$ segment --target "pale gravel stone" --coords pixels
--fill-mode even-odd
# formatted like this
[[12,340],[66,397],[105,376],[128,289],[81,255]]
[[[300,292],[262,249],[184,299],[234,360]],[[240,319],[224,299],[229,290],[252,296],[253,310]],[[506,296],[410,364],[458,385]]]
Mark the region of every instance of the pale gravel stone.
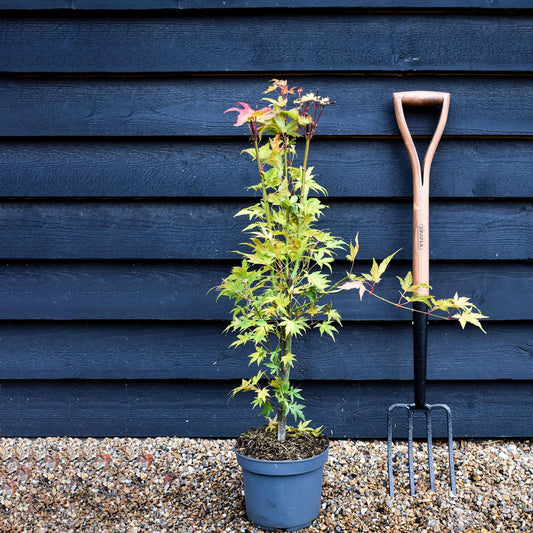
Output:
[[[233,452],[234,441],[178,438],[120,439],[75,439],[71,438],[17,439],[0,439],[0,532],[81,532],[85,533],[116,532],[190,533],[203,532],[254,533],[259,531],[246,520],[240,475]],[[455,452],[457,483],[457,496],[451,495],[449,488],[446,446],[435,446],[437,490],[434,494],[428,490],[427,460],[425,446],[415,445],[417,493],[413,498],[409,494],[405,444],[395,444],[395,498],[390,498],[387,490],[386,445],[383,441],[332,441],[330,455],[325,471],[321,515],[306,532],[454,532],[533,531],[533,453],[531,441],[457,441]]]

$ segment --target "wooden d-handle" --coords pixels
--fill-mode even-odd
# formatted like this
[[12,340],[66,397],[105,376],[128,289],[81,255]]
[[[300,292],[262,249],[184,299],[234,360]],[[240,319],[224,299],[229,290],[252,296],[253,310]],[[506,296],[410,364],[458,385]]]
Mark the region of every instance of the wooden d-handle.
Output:
[[[401,134],[408,151],[413,173],[413,284],[429,284],[429,195],[430,169],[433,157],[444,130],[448,115],[451,94],[442,92],[422,91],[410,91],[393,93],[394,106],[396,118]],[[442,105],[441,114],[434,134],[425,156],[422,170],[416,148],[406,122],[403,107],[404,105],[411,106],[431,106]],[[428,289],[420,289],[417,294],[424,295],[429,293]]]
[[[396,118],[401,134],[407,148],[413,170],[413,177],[415,182],[415,174],[420,184],[429,186],[429,179],[430,169],[434,154],[445,127],[448,115],[450,100],[450,93],[427,91],[409,91],[393,93],[394,106]],[[420,107],[442,105],[440,118],[424,159],[423,172],[421,171],[419,158],[411,135],[407,125],[403,109],[404,105]]]
[[450,94],[448,93],[429,91],[409,91],[405,92],[400,92],[394,93],[394,98],[400,100],[402,104],[412,106],[430,106],[443,104],[446,99],[449,103]]

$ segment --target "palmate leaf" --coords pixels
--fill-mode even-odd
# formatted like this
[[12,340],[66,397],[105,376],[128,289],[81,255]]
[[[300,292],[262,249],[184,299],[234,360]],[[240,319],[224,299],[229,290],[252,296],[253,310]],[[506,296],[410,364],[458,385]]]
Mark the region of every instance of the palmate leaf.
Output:
[[378,284],[381,279],[379,273],[379,267],[375,259],[373,258],[372,262],[372,266],[370,271],[370,275],[364,274],[363,275],[368,281],[372,281]]
[[246,280],[248,277],[248,266],[247,261],[243,260],[240,266],[233,267],[232,272],[232,276],[233,276],[237,279]]
[[260,414],[268,418],[272,413],[274,410],[274,408],[271,403],[272,402],[266,402],[264,403],[262,408]]
[[255,148],[247,148],[249,149],[244,149],[240,152],[241,154],[241,155],[245,153],[251,156],[255,162],[256,154]]
[[270,254],[262,253],[256,253],[254,254],[250,253],[236,252],[240,255],[246,258],[248,262],[254,265],[270,266],[275,263],[275,259]]
[[316,327],[319,329],[321,336],[325,333],[329,335],[334,341],[335,339],[335,333],[339,333],[338,332],[337,328],[327,321],[318,324],[314,327]]
[[312,116],[307,114],[308,115],[300,116],[302,115],[298,115],[297,119],[300,126],[304,126],[313,122],[313,118]]
[[323,429],[323,426],[316,428],[309,427],[312,420],[305,420],[300,422],[297,428],[288,428],[290,435],[297,437],[304,433],[309,433],[315,437],[319,437],[322,433]]
[[248,121],[253,117],[256,112],[250,105],[244,102],[237,102],[237,105],[239,105],[243,108],[233,107],[225,110],[223,114],[234,111],[238,113],[237,122],[233,125],[237,127],[240,126]]
[[301,394],[300,395],[301,389],[293,387],[290,387],[288,391],[288,395],[291,401],[294,401],[295,397],[297,399],[303,400],[303,398]]
[[249,365],[255,363],[259,366],[265,358],[266,357],[266,353],[265,349],[261,348],[258,348],[255,352],[249,355]]
[[363,297],[363,296],[367,290],[364,283],[364,279],[348,275],[351,279],[343,284],[339,285],[339,290],[350,290],[355,289],[359,290],[360,301]]
[[488,318],[487,316],[480,314],[482,313],[473,312],[469,310],[466,310],[461,313],[458,313],[452,316],[458,320],[463,330],[468,322],[469,323],[477,327],[486,334],[486,332],[480,323],[480,319]]
[[285,117],[281,115],[278,115],[274,117],[274,122],[277,127],[277,131],[280,133],[286,133],[287,131],[287,122]]
[[263,211],[262,207],[258,204],[256,204],[256,205],[244,208],[235,213],[234,217],[244,216],[248,216],[251,219],[256,216],[260,216],[261,215]]
[[242,333],[249,328],[252,323],[246,314],[245,310],[241,307],[238,308],[238,313],[232,321],[230,325],[233,331],[238,331]]
[[354,262],[359,250],[359,246],[358,239],[359,234],[358,232],[355,238],[355,244],[349,243],[350,252],[346,257],[350,262]]
[[[262,100],[267,102],[271,104],[272,106],[276,107],[283,107],[287,105],[287,99],[282,97],[283,96],[279,96],[278,99],[274,99],[265,97],[260,100]],[[266,91],[265,90],[264,94],[273,90],[275,90],[275,87],[273,87]]]
[[451,299],[436,299],[432,297],[431,298],[431,305],[433,309],[437,309],[444,312],[448,313],[450,308],[452,304],[452,303]]
[[[309,306],[307,308],[305,312],[311,317],[317,316],[323,312],[323,306],[317,305],[315,303],[312,299],[316,299],[316,293],[311,295],[312,297],[310,298],[311,302]],[[306,295],[307,297],[307,292]]]
[[414,303],[412,302],[416,302],[425,303],[429,308],[431,304],[431,296],[429,295],[421,295],[415,294],[413,295],[405,298],[407,302]]
[[326,316],[327,316],[329,321],[334,321],[340,324],[341,324],[341,316],[338,312],[338,311],[334,309],[330,306],[326,306],[325,309]]
[[295,420],[302,419],[300,420],[305,420],[304,413],[303,415],[303,410],[305,407],[305,405],[296,403],[293,403],[288,405],[288,410],[294,418]]
[[325,291],[329,285],[329,281],[326,275],[322,274],[319,272],[312,272],[306,276],[309,283],[314,287],[320,292]]
[[236,340],[230,344],[230,347],[237,347],[241,345],[245,345],[252,340],[252,336],[251,332],[245,332],[247,333],[239,334],[237,339],[238,340]]
[[291,301],[289,295],[285,293],[281,293],[274,296],[273,301],[279,309],[281,314],[285,316],[287,315],[287,309]]
[[281,357],[281,363],[284,365],[292,367],[295,360],[295,355],[292,353],[287,353]]
[[304,319],[297,319],[291,320],[286,318],[279,323],[284,328],[286,336],[293,336],[302,334],[308,327],[308,325]]
[[256,397],[259,402],[264,403],[265,403],[270,396],[268,389],[268,387],[263,387],[265,388],[261,388],[256,391]]
[[408,292],[411,288],[413,280],[411,271],[409,271],[404,278],[397,276],[398,281],[399,280],[401,288],[403,292]]
[[399,249],[386,258],[380,263],[378,271],[379,275],[383,275],[388,265],[392,259],[400,250],[401,249]]
[[[251,231],[262,227],[262,222],[260,221],[256,221],[243,228],[242,232],[245,233],[253,232]],[[258,233],[254,231],[252,234],[254,235]]]
[[268,417],[266,430],[272,432],[276,432],[277,430],[278,424],[276,420],[272,418],[269,418]]
[[269,372],[270,370],[271,375],[274,375],[278,372],[279,368],[279,364],[271,362],[272,363],[264,363],[264,367],[268,368]]
[[256,386],[260,379],[264,376],[264,372],[260,371],[257,375],[250,379],[247,380],[242,378],[241,385],[233,389],[231,393],[231,397],[234,397],[237,393],[242,392],[248,392],[257,390]]
[[470,298],[466,297],[459,297],[457,292],[456,292],[452,300],[453,304],[456,308],[463,309],[468,307],[471,306],[470,302]]

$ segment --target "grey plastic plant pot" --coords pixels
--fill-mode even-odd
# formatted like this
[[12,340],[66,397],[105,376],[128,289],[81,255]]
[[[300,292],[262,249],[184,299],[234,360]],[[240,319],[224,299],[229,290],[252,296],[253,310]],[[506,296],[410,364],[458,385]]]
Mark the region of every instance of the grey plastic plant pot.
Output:
[[236,452],[237,460],[242,469],[245,495],[246,511],[249,520],[259,527],[267,530],[282,529],[293,531],[309,526],[313,520],[318,517],[320,510],[323,472],[323,468],[328,456],[329,444],[327,449],[319,455],[306,459],[291,461],[269,461],[250,458]]

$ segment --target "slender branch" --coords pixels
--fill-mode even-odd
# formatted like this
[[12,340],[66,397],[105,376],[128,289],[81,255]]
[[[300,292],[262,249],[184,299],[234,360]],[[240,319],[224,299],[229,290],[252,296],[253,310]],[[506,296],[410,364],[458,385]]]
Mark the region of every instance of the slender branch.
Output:
[[365,288],[366,292],[376,298],[395,307],[409,311],[427,315],[431,316],[445,320],[449,320],[449,317],[445,317],[434,313],[434,309],[430,309],[427,311],[421,311],[410,307],[406,307],[405,305],[400,303],[396,303],[381,296]]
[[260,158],[259,153],[259,149],[258,140],[255,136],[253,140],[255,151],[256,159],[261,183],[263,200],[264,207],[267,219],[267,223],[269,227],[272,227],[270,208],[268,201],[268,197]]
[[305,146],[302,166],[301,187],[301,193],[300,202],[305,206],[307,199],[307,191],[306,178],[308,162],[309,151],[311,138],[306,136],[305,142]]

